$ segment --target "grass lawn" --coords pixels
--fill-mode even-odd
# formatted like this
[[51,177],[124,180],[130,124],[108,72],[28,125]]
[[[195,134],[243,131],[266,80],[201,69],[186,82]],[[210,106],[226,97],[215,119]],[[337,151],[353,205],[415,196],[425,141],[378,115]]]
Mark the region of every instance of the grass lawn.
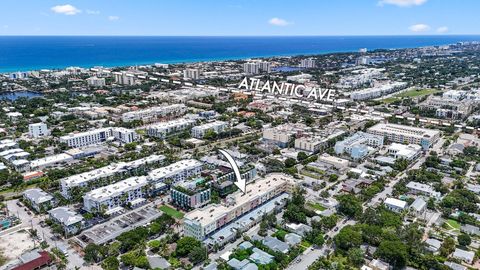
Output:
[[422,89],[418,90],[412,90],[399,93],[394,96],[397,97],[401,97],[399,98],[408,97],[416,97],[428,95],[436,93],[441,92],[440,90],[432,89]]
[[390,97],[388,98],[382,99],[383,103],[389,104],[394,102],[400,99],[395,97]]
[[181,219],[185,216],[184,215],[183,213],[176,210],[166,205],[163,205],[159,207],[160,210],[164,212],[164,213],[177,219]]
[[303,240],[302,240],[300,244],[300,246],[301,246],[305,248],[309,248],[312,244],[307,241]]
[[317,203],[314,203],[310,202],[306,204],[316,210],[321,211],[323,211],[327,209],[321,205]]
[[445,221],[445,225],[447,229],[452,230],[452,229],[455,230],[460,230],[461,225],[456,221],[452,219],[449,219]]

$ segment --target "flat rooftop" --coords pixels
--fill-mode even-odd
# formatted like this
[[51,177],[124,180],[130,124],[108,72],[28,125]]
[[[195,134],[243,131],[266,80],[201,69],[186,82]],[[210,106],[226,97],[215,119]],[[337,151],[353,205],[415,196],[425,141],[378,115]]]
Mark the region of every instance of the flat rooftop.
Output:
[[283,174],[270,174],[264,178],[248,184],[246,189],[248,193],[244,194],[240,191],[235,192],[232,196],[235,203],[228,206],[227,205],[211,204],[203,208],[197,209],[185,215],[184,219],[200,222],[203,227],[217,220],[227,213],[241,207],[248,202],[250,202],[259,197],[269,192],[277,189],[289,182],[292,181],[291,178]]

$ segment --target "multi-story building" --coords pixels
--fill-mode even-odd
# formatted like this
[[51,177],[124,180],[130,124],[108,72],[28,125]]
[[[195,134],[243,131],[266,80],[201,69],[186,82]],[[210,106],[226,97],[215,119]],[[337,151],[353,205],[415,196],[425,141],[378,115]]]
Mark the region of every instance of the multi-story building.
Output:
[[194,69],[188,68],[190,69],[185,69],[183,72],[184,79],[189,79],[198,80],[200,77],[200,73],[198,69]]
[[115,83],[125,85],[135,85],[140,81],[136,78],[144,77],[148,75],[148,73],[143,71],[133,70],[128,70],[130,71],[113,72]]
[[369,88],[353,92],[349,95],[352,100],[366,100],[376,98],[392,93],[399,91],[407,86],[407,83],[403,82],[390,82],[392,83],[385,84],[371,88]]
[[140,138],[139,137],[135,130],[121,127],[114,127],[116,128],[112,128],[112,136],[117,140],[121,142],[126,144],[134,142],[138,140]]
[[216,121],[208,123],[202,125],[196,126],[192,128],[191,133],[192,137],[201,139],[202,138],[203,138],[208,131],[214,131],[215,133],[219,133],[224,131],[227,127],[227,123],[222,121]]
[[32,138],[43,137],[49,135],[49,132],[46,124],[44,123],[35,123],[33,124],[29,124],[29,136]]
[[199,240],[203,240],[212,234],[253,210],[259,207],[280,195],[286,192],[291,192],[294,180],[290,177],[282,174],[271,174],[262,179],[258,180],[248,185],[246,195],[239,191],[227,198],[225,204],[211,204],[205,207],[194,210],[185,215],[183,222],[184,230],[184,234],[195,238]]
[[271,70],[271,66],[269,62],[259,61],[255,62],[248,62],[243,64],[243,69],[246,74],[259,74],[260,72],[264,72],[269,73]]
[[343,140],[336,143],[334,148],[336,153],[339,154],[348,153],[353,159],[360,159],[366,156],[369,151],[367,146],[374,147],[379,147],[383,145],[384,138],[385,137],[381,136],[362,132],[358,132],[353,135]]
[[188,178],[194,176],[198,176],[202,172],[203,168],[203,163],[197,160],[191,159],[182,160],[161,168],[155,169],[148,173],[149,181],[153,182],[154,184],[168,182],[174,184],[178,182],[187,180]]
[[385,137],[392,142],[414,144],[422,145],[423,149],[427,149],[439,139],[440,132],[436,130],[427,129],[395,124],[380,123],[370,128],[367,131],[368,133]]
[[81,147],[95,144],[99,144],[104,142],[111,138],[118,140],[123,143],[130,143],[138,140],[138,136],[136,132],[130,129],[119,127],[109,127],[78,133],[74,133],[60,137],[60,142],[66,144],[70,147]]
[[269,128],[263,130],[263,140],[268,143],[272,143],[282,148],[287,147],[291,139],[293,139],[295,135],[299,135],[305,130],[306,126],[300,125],[285,124],[281,125],[275,127]]
[[315,59],[311,58],[307,58],[309,59],[302,59],[300,63],[300,67],[303,68],[314,68],[316,67],[316,63]]
[[410,181],[406,186],[409,190],[409,192],[413,194],[424,195],[428,197],[432,197],[437,199],[441,197],[441,193],[436,191],[435,191],[433,187],[429,185],[420,183],[418,182]]
[[99,78],[95,76],[91,77],[86,79],[88,85],[94,87],[104,87],[106,85],[105,78]]
[[91,212],[103,212],[107,214],[110,214],[122,209],[126,205],[136,206],[145,202],[145,198],[147,191],[148,179],[144,175],[139,177],[132,177],[122,181],[106,186],[93,190],[85,194],[83,198],[83,206],[86,211]]
[[48,212],[50,219],[59,224],[63,227],[65,235],[73,235],[77,233],[84,228],[84,221],[83,216],[78,214],[74,211],[69,209],[68,207],[62,206],[63,207],[58,207],[49,211]]
[[145,123],[149,123],[155,121],[160,118],[170,116],[179,116],[185,114],[187,111],[187,107],[183,104],[174,104],[165,106],[158,107],[154,107],[147,109],[129,112],[122,114],[122,122],[129,122],[137,120],[141,120]]
[[435,110],[435,115],[440,118],[459,119],[463,118],[467,116],[471,113],[474,108],[475,102],[469,99],[457,100],[463,96],[457,96],[454,94],[450,94],[442,97],[432,96],[428,97],[427,100],[420,104],[420,108],[427,110]]
[[392,156],[396,159],[404,159],[410,161],[411,161],[419,157],[421,154],[422,147],[418,145],[414,144],[404,145],[405,144],[392,143],[388,148],[388,154]]
[[211,192],[210,188],[202,187],[198,186],[195,180],[193,181],[187,181],[179,183],[173,186],[170,191],[170,197],[173,204],[185,209],[189,209],[202,207],[206,205],[210,201],[211,197]]
[[60,180],[61,192],[64,197],[69,198],[71,190],[75,188],[80,188],[87,191],[102,185],[102,181],[107,183],[116,179],[117,178],[132,175],[135,171],[144,170],[145,166],[162,162],[166,158],[161,155],[151,155],[151,156],[129,162],[121,162],[87,172],[71,176]]
[[38,188],[34,188],[26,190],[23,193],[23,199],[29,203],[31,207],[37,211],[37,212],[41,212],[45,211],[49,209],[53,206],[54,198],[50,195],[42,190]]
[[169,135],[174,134],[187,129],[191,127],[195,122],[194,120],[186,119],[176,119],[178,120],[174,120],[166,122],[162,122],[154,124],[148,127],[147,132],[149,136],[155,137],[163,139]]

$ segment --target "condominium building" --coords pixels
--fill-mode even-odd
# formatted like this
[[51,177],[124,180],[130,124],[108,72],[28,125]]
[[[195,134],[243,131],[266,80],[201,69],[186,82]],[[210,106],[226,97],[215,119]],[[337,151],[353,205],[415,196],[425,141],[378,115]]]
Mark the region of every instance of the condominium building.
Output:
[[86,211],[91,212],[102,212],[109,214],[122,210],[123,206],[130,205],[136,206],[144,202],[147,191],[148,179],[144,176],[139,177],[132,177],[122,181],[106,186],[93,190],[85,194],[83,198],[83,206]]
[[110,138],[118,140],[124,143],[130,143],[138,140],[138,136],[136,132],[130,129],[119,127],[109,127],[78,133],[74,133],[60,137],[60,142],[66,144],[70,147],[81,147],[96,144],[102,143],[106,141]]
[[200,139],[203,138],[208,131],[214,131],[215,133],[219,133],[224,131],[227,127],[227,123],[222,121],[215,121],[213,122],[207,123],[202,125],[196,126],[192,129],[191,133],[192,137]]
[[91,77],[86,79],[88,85],[94,87],[104,87],[106,85],[105,78],[99,78],[95,76]]
[[148,127],[147,132],[149,136],[155,137],[163,139],[169,135],[172,134],[185,130],[191,127],[195,122],[194,120],[186,119],[177,119],[179,120],[174,120],[166,122],[162,122],[154,124]]
[[259,62],[252,62],[244,63],[243,65],[243,69],[246,74],[259,74],[260,72],[264,72],[269,73],[271,70],[271,66],[269,62],[257,61]]
[[315,59],[309,58],[307,59],[302,59],[300,63],[300,67],[303,68],[314,68],[316,67],[316,63]]
[[31,138],[35,138],[42,137],[49,135],[49,132],[46,124],[44,123],[36,123],[32,124],[29,124],[29,135]]
[[422,147],[418,145],[414,144],[404,145],[405,144],[392,143],[388,148],[387,150],[389,155],[393,156],[396,159],[404,159],[410,161],[411,161],[419,157],[421,154]]
[[473,100],[468,99],[458,100],[459,97],[451,94],[446,96],[441,97],[435,96],[429,96],[425,101],[420,104],[420,108],[427,110],[435,110],[435,115],[441,118],[460,119],[469,115],[473,110],[476,104]]
[[182,160],[161,168],[155,169],[148,173],[149,181],[155,184],[159,183],[168,182],[172,184],[182,181],[186,180],[190,177],[199,175],[203,169],[203,163],[197,160],[191,159]]
[[60,180],[61,192],[64,197],[69,198],[72,189],[78,187],[83,189],[90,190],[101,185],[100,180],[104,179],[107,182],[116,178],[131,174],[138,170],[142,170],[147,165],[159,163],[165,159],[165,157],[161,155],[151,155],[151,156],[129,162],[122,162],[114,164],[87,172],[71,176]]
[[183,222],[184,230],[184,234],[195,238],[199,240],[203,240],[217,231],[246,214],[270,201],[280,195],[286,192],[291,192],[294,180],[289,176],[281,174],[270,174],[264,178],[247,185],[247,190],[246,195],[239,191],[227,198],[225,203],[221,204],[210,204],[205,207],[194,210],[185,215]]
[[210,188],[198,186],[196,180],[191,181],[185,181],[177,184],[172,187],[170,191],[170,197],[173,204],[185,209],[189,209],[202,207],[206,205],[210,200],[211,196],[211,192]]
[[296,124],[298,125],[292,124],[286,124],[280,125],[275,127],[269,128],[263,130],[263,140],[268,143],[272,143],[282,148],[287,147],[291,139],[293,139],[295,135],[299,135],[306,129],[306,125]]
[[129,112],[122,114],[122,122],[129,122],[137,120],[141,120],[145,123],[149,123],[155,121],[160,118],[170,116],[179,116],[185,114],[187,111],[187,107],[183,104],[173,104],[171,105],[154,107],[147,109]]
[[200,77],[200,73],[198,69],[192,69],[188,68],[190,69],[186,69],[183,71],[183,75],[184,79],[189,79],[198,80]]
[[307,137],[296,138],[295,141],[295,149],[301,150],[314,153],[320,151],[321,148],[325,146],[327,142],[326,138],[321,137],[317,137],[305,136]]
[[385,137],[390,141],[400,143],[416,144],[421,145],[423,149],[427,149],[439,139],[440,132],[436,130],[427,129],[395,124],[380,123],[370,128],[367,131],[368,133]]
[[343,140],[336,143],[334,148],[336,153],[339,154],[348,153],[353,159],[359,159],[364,157],[368,154],[369,150],[368,151],[368,146],[373,147],[379,147],[383,145],[384,138],[385,137],[381,136],[362,132],[358,132],[353,135]]
[[135,130],[121,127],[114,127],[116,128],[112,128],[112,136],[117,140],[121,142],[126,144],[134,142],[138,140],[140,138],[139,137]]
[[377,98],[385,95],[399,91],[407,86],[407,83],[403,82],[390,82],[392,83],[385,84],[371,88],[369,88],[353,92],[349,95],[352,100],[365,100]]

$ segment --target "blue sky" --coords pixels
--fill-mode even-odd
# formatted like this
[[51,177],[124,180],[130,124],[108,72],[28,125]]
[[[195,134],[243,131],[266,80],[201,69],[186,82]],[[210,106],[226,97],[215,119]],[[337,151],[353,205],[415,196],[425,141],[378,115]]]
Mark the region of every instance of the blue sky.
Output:
[[51,0],[2,0],[0,11],[0,35],[175,35],[335,35],[383,35],[480,34],[480,1],[476,0],[67,0],[63,1]]

